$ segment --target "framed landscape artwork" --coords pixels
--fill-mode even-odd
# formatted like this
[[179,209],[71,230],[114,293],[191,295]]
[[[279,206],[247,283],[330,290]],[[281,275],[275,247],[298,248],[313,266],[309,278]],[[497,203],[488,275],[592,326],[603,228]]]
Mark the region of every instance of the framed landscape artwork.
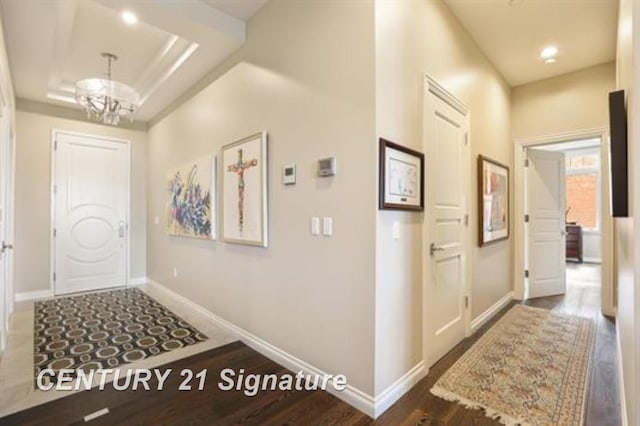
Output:
[[223,209],[222,220],[222,239],[227,242],[264,247],[268,245],[267,167],[267,132],[261,132],[222,147],[222,205]]
[[424,207],[424,154],[380,138],[379,143],[379,209],[422,211]]
[[215,213],[216,187],[216,156],[205,156],[169,172],[168,180],[167,231],[169,235],[206,239],[216,239],[215,225],[216,221]]
[[509,238],[509,171],[508,167],[486,157],[480,155],[478,159],[479,203],[479,216],[480,220],[479,241],[480,246],[493,242]]

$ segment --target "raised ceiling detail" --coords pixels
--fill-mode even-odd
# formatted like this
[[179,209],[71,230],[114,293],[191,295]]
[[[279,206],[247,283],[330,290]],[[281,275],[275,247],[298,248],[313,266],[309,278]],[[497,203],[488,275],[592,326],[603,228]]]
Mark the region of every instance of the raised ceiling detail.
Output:
[[[579,1],[555,0],[445,0],[446,3],[490,60],[510,85],[514,86],[567,73],[611,61],[615,59],[618,0],[589,0]],[[540,55],[543,48],[550,45],[558,46],[557,62],[546,65]]]
[[[186,0],[179,2],[145,1],[94,1],[90,0],[22,1],[1,0],[2,15],[8,45],[9,59],[17,97],[37,101],[76,107],[74,96],[74,84],[79,79],[103,76],[104,62],[100,52],[112,52],[120,58],[114,65],[112,78],[132,86],[140,95],[140,106],[135,116],[137,121],[149,121],[228,56],[243,45],[245,40],[245,21],[263,5],[265,0],[234,0],[231,6],[224,0]],[[119,15],[125,9],[135,13],[139,20],[134,26],[124,23]]]

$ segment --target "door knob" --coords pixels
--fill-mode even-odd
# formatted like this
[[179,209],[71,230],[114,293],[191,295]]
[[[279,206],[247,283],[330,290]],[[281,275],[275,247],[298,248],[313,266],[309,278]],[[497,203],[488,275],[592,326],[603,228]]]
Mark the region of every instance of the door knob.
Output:
[[433,256],[436,251],[444,251],[445,249],[441,247],[435,245],[435,243],[431,243],[430,246],[430,255]]
[[120,221],[119,226],[119,236],[120,238],[124,238],[125,237],[125,233],[126,229],[125,223],[124,221]]
[[6,241],[2,241],[0,252],[0,253],[4,253],[7,250],[12,250],[14,247],[12,243],[7,243]]

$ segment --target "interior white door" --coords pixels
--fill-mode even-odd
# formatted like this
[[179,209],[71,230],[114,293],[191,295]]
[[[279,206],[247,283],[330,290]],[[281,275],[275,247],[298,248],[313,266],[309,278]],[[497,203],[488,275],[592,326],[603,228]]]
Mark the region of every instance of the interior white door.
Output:
[[425,109],[425,146],[427,170],[426,177],[426,231],[424,240],[426,247],[425,295],[426,301],[426,353],[429,366],[437,361],[465,337],[467,325],[467,272],[468,264],[466,248],[469,236],[467,218],[468,210],[470,161],[468,144],[469,116],[464,114],[436,95],[429,91]]
[[126,285],[128,257],[127,236],[129,161],[129,149],[126,143],[94,137],[63,133],[57,133],[55,142],[54,221],[55,267],[54,272],[55,294],[62,294],[101,289]]
[[526,185],[527,201],[526,210],[529,216],[527,239],[527,247],[528,259],[526,267],[529,272],[528,287],[528,296],[532,298],[562,294],[566,291],[565,198],[565,153],[528,149],[527,156],[529,164],[526,170]]

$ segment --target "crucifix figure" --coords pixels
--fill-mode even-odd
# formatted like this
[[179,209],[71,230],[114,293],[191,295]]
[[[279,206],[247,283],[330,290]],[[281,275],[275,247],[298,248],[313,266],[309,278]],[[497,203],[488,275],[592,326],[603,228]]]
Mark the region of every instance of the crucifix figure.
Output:
[[243,162],[243,149],[238,149],[238,162],[228,166],[228,172],[232,172],[238,174],[238,209],[239,219],[238,221],[239,231],[242,232],[244,223],[244,199],[245,187],[244,174],[245,170],[258,165],[258,159],[253,159]]

